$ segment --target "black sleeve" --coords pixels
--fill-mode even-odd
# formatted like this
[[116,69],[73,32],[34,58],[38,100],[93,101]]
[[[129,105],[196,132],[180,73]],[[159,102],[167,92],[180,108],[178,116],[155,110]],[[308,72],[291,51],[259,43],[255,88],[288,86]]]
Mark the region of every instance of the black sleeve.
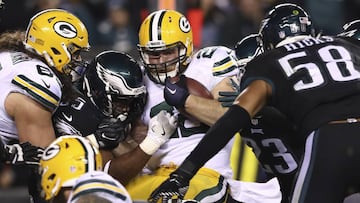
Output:
[[232,105],[229,109],[209,130],[197,146],[185,160],[179,168],[180,171],[186,172],[190,179],[191,179],[194,174],[210,159],[224,147],[234,135],[242,129],[250,126],[250,117],[247,111],[243,108],[237,105]]

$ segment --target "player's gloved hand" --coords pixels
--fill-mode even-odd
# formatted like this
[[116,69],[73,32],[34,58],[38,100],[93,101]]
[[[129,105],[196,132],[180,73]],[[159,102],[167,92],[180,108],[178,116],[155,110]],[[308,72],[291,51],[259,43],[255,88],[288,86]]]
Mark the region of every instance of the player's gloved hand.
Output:
[[174,106],[177,108],[183,108],[186,100],[189,95],[189,93],[186,82],[186,76],[184,75],[180,75],[178,80],[174,82],[173,80],[168,77],[165,81],[164,96],[165,100],[169,105]]
[[26,143],[7,145],[3,145],[2,143],[3,146],[1,150],[2,156],[1,154],[2,160],[6,163],[12,164],[15,165],[26,165],[33,166],[37,167],[38,165],[44,150],[40,147],[34,146],[29,143],[30,142],[24,142]]
[[235,82],[233,78],[230,78],[230,80],[232,87],[235,90],[233,91],[220,91],[219,94],[220,98],[219,96],[218,100],[220,102],[223,107],[230,107],[233,103],[234,101],[240,93],[240,85],[236,82]]
[[177,127],[177,117],[173,115],[172,115],[164,110],[162,110],[155,116],[150,119],[148,129],[147,135],[143,141],[139,144],[139,146],[146,154],[151,155],[157,151],[159,147],[167,141],[174,132]]
[[130,132],[131,126],[129,123],[121,121],[120,119],[112,118],[104,118],[100,124],[99,124],[98,128],[95,132],[94,135],[98,144],[99,149],[110,150],[114,149],[118,146],[120,142],[124,141]]
[[172,199],[176,199],[178,203],[179,202],[183,202],[182,201],[189,187],[189,184],[191,177],[189,177],[187,173],[180,168],[178,169],[169,175],[171,176],[166,180],[158,187],[153,191],[148,200],[148,202],[152,203],[156,203],[159,199],[162,199],[162,202],[168,202],[168,200]]

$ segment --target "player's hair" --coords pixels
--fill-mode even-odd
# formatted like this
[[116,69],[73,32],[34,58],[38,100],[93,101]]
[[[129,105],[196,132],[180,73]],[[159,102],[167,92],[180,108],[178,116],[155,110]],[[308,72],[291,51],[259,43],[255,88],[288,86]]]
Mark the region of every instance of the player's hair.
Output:
[[[23,39],[25,38],[25,31],[17,30],[13,30],[15,31],[7,31],[1,34],[0,37],[0,54],[1,52],[10,51],[16,51],[21,52],[27,54],[30,58],[35,58],[47,64],[45,59],[41,56],[37,54],[26,49],[23,43]],[[63,85],[63,100],[65,101],[69,101],[75,98],[76,93],[74,92],[72,87],[71,78],[66,75],[61,73],[54,68],[50,66],[49,67],[57,76],[59,78]]]

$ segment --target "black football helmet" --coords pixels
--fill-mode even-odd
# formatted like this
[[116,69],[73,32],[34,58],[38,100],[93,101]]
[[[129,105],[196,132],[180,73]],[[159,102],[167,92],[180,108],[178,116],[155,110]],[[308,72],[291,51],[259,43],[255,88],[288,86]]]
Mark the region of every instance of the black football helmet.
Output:
[[310,16],[299,6],[294,4],[288,3],[276,5],[272,10],[270,10],[267,14],[263,21],[262,21],[259,33],[262,39],[263,46],[265,50],[269,50],[275,48],[277,44],[283,40],[288,37],[303,35],[308,35],[315,36],[315,31]]
[[255,57],[263,52],[263,49],[260,42],[260,38],[258,34],[250,34],[238,42],[236,44],[234,49],[237,60],[238,66],[241,68],[245,67],[245,65]]
[[360,40],[360,20],[358,19],[359,20],[354,20],[345,24],[343,27],[343,31],[338,35],[340,36],[346,36],[355,38],[359,40]]
[[84,76],[83,87],[84,92],[105,116],[107,116],[130,122],[142,113],[146,102],[146,88],[143,82],[143,74],[141,69],[137,62],[129,55],[121,52],[111,51],[104,51],[97,55],[91,62],[88,67]]

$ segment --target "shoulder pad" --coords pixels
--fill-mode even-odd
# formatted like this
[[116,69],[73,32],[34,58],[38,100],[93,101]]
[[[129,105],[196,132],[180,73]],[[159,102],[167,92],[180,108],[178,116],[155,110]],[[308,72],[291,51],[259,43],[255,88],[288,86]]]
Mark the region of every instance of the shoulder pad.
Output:
[[62,85],[58,78],[55,74],[49,67],[42,63],[32,61],[30,62],[24,62],[22,66],[28,70],[23,71],[15,76],[11,82],[15,85],[25,90],[30,96],[48,109],[53,113],[60,103],[61,97],[61,91]]
[[195,55],[196,58],[205,57],[210,58],[212,62],[212,72],[213,76],[220,76],[222,77],[227,76],[236,75],[238,71],[235,53],[234,51],[226,47],[222,46],[213,46],[209,47],[206,47],[202,49],[199,50]]

